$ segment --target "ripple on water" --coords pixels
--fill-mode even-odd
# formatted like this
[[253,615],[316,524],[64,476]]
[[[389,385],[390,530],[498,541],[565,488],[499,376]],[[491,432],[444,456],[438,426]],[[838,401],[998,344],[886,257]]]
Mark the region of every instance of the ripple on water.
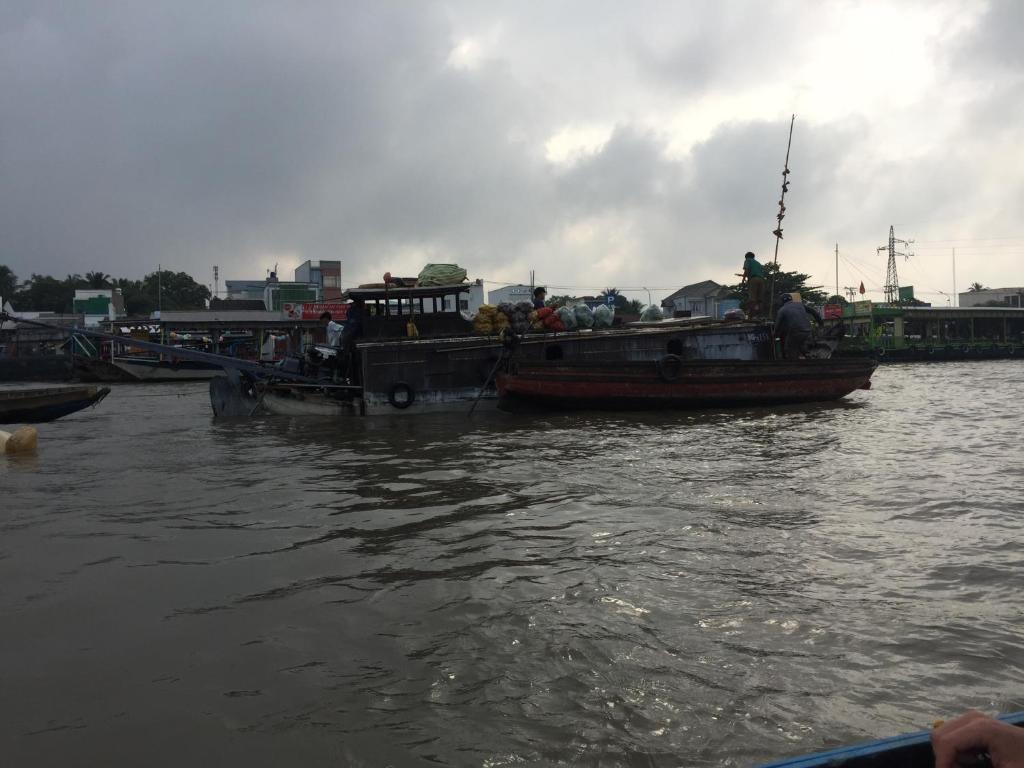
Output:
[[694,413],[395,419],[332,425],[295,421],[212,422],[202,386],[119,387],[98,409],[44,426],[36,465],[0,464],[0,605],[8,632],[0,633],[0,675],[5,689],[0,734],[16,762],[72,762],[83,753],[118,765],[158,751],[177,763],[216,753],[226,764],[737,765],[923,726],[966,707],[1024,708],[1024,647],[1017,587],[1024,573],[1020,479],[1024,463],[1013,429],[1024,391],[1018,360],[964,365],[882,367],[872,389],[832,405]]

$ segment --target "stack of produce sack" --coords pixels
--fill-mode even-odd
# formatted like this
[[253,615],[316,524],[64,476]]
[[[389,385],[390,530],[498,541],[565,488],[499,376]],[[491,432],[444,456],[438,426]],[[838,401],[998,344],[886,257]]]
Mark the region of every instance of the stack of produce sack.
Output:
[[556,313],[563,323],[565,330],[575,330],[577,327],[576,316],[573,308],[564,306],[556,309]]
[[494,325],[497,314],[497,308],[491,305],[484,304],[479,309],[473,321],[473,328],[475,333],[479,335],[492,335],[496,332]]
[[457,284],[466,280],[467,271],[455,264],[427,264],[420,273],[417,279],[417,286],[437,286]]
[[530,316],[534,311],[532,302],[524,301],[516,304],[514,308],[514,313],[512,321],[513,328],[517,334],[523,334],[532,330],[532,324]]
[[595,319],[592,310],[585,304],[580,303],[573,308],[576,323],[579,328],[592,328],[595,324]]
[[541,324],[543,330],[554,332],[558,332],[566,330],[565,326],[558,313],[552,307],[545,307],[537,311],[537,317]]
[[602,304],[593,310],[593,328],[611,328],[614,318],[614,307],[604,304]]
[[[507,310],[510,305],[504,304],[499,304],[494,318],[493,325],[495,334],[499,334],[509,328],[511,324],[510,316]],[[502,310],[504,306],[506,309]]]
[[649,322],[658,321],[663,319],[663,314],[661,310],[657,305],[651,304],[643,310],[640,316],[640,321],[645,322]]
[[503,303],[498,305],[498,309],[499,315],[504,315],[512,329],[517,334],[523,334],[530,330],[530,324],[528,317],[532,309],[532,305],[528,302],[521,302],[514,305],[510,303]]

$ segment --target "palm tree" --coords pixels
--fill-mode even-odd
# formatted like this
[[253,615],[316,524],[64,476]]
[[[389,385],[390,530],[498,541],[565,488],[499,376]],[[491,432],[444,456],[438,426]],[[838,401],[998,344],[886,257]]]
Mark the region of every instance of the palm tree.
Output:
[[98,289],[110,287],[111,283],[111,276],[101,271],[94,271],[85,273],[84,280],[88,283],[88,287],[94,289]]
[[[611,304],[617,309],[625,309],[628,303],[626,299],[617,288],[611,287],[604,290],[598,297],[605,304]],[[611,302],[608,301],[610,297]]]
[[984,285],[979,282],[974,282],[969,285],[968,292],[975,292],[984,290],[988,290]]

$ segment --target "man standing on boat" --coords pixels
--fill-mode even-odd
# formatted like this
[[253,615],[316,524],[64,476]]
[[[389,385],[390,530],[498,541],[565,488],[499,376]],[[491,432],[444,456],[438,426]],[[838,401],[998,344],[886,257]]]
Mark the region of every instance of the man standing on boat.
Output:
[[354,384],[358,375],[359,369],[356,347],[356,340],[363,335],[364,312],[365,308],[363,301],[357,299],[349,304],[343,329],[339,341],[344,359],[345,373],[345,378]]
[[820,313],[814,308],[804,304],[799,300],[794,300],[791,294],[785,293],[779,296],[780,308],[777,314],[775,324],[775,333],[782,340],[783,350],[783,358],[787,360],[796,360],[803,357],[804,350],[811,337],[811,328],[810,319],[814,318],[820,328],[824,322]]
[[533,293],[533,302],[534,308],[536,311],[545,307],[546,291],[545,287],[537,287]]
[[326,333],[326,342],[329,347],[335,348],[340,346],[344,326],[334,321],[330,312],[324,311],[320,317],[320,321],[326,321],[325,329]]
[[748,314],[752,317],[765,316],[765,275],[763,266],[757,261],[753,252],[746,252],[744,260],[742,274],[747,283],[748,297],[747,308]]

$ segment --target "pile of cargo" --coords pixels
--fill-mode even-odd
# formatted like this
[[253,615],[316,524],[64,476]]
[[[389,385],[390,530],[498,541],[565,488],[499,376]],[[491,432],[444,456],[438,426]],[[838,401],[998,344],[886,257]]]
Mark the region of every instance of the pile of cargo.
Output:
[[558,332],[594,328],[610,328],[614,319],[614,308],[602,305],[593,310],[584,304],[554,308],[546,307],[535,310],[529,302],[520,302],[516,304],[504,303],[495,306],[486,304],[481,306],[473,321],[474,332],[481,335],[498,335],[508,328],[520,335],[531,332]]

